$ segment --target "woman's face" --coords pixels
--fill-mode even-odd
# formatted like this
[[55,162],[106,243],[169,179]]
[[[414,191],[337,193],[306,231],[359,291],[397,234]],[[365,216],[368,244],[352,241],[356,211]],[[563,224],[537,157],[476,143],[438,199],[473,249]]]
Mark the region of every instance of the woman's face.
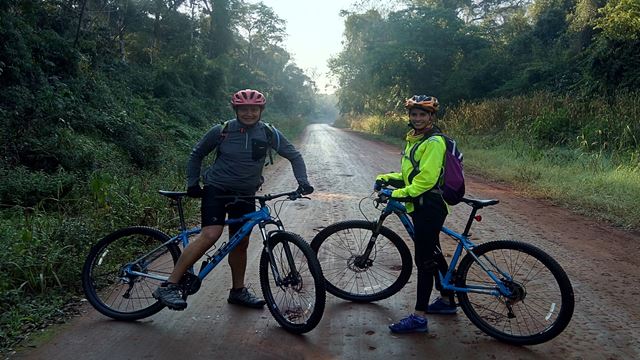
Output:
[[414,128],[418,131],[433,127],[434,113],[425,110],[417,108],[410,109],[409,115],[410,121]]
[[260,106],[256,105],[241,105],[236,108],[236,112],[238,120],[242,123],[246,125],[253,125],[257,123],[260,119],[262,110]]

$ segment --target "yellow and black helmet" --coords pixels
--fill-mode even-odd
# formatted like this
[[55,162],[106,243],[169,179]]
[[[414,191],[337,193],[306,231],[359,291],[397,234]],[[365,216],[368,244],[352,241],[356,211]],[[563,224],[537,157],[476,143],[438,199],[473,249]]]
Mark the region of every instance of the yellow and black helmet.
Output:
[[432,96],[422,95],[415,95],[405,101],[405,106],[407,109],[418,108],[428,111],[433,112],[437,112],[439,107],[438,99]]

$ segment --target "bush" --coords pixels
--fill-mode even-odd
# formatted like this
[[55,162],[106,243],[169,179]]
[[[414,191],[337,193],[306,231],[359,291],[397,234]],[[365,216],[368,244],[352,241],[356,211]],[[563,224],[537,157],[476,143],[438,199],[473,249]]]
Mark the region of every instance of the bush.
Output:
[[570,118],[567,109],[563,108],[559,108],[549,112],[545,112],[535,117],[532,122],[530,129],[530,133],[532,137],[546,144],[556,145],[573,143],[577,133],[578,124]]
[[13,169],[0,168],[0,202],[5,206],[17,205],[23,207],[35,207],[47,201],[57,201],[63,197],[72,190],[77,181],[77,176],[73,173],[66,172],[62,169],[51,174],[40,171],[33,171],[23,166],[19,166]]

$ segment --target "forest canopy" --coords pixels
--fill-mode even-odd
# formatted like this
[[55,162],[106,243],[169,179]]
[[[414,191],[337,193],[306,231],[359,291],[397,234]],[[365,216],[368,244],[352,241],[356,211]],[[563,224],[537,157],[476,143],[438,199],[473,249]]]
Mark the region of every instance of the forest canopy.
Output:
[[449,106],[463,101],[519,95],[539,90],[584,96],[608,97],[619,91],[637,90],[640,86],[640,3],[636,0],[428,0],[389,1],[361,12],[343,12],[345,26],[343,50],[330,61],[331,68],[337,75],[339,83],[339,101],[341,112],[359,114],[381,114],[392,109],[401,109],[401,98],[417,92],[427,93],[440,97]]

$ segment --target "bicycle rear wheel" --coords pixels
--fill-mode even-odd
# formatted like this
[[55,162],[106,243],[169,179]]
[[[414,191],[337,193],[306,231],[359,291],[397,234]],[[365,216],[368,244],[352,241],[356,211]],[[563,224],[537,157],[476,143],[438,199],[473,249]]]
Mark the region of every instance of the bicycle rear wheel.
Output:
[[[315,328],[322,318],[326,299],[326,295],[321,268],[314,253],[309,246],[299,235],[287,232],[278,232],[271,236],[268,241],[269,250],[273,256],[273,263],[266,248],[263,250],[260,261],[260,279],[262,291],[270,311],[278,323],[289,332],[299,334],[307,332]],[[279,282],[276,281],[276,271],[279,276]]]
[[[538,248],[526,243],[511,241],[493,241],[474,248],[473,252],[489,270],[493,272],[513,293],[510,297],[475,293],[458,293],[460,305],[469,319],[486,334],[505,342],[518,345],[531,345],[546,342],[560,334],[570,322],[574,308],[574,294],[569,278],[559,264],[550,256]],[[469,288],[475,286],[490,287],[496,284],[480,266],[470,253],[463,258],[458,269],[457,286]]]
[[158,230],[146,227],[129,227],[117,231],[108,235],[98,242],[91,250],[84,264],[82,275],[82,281],[83,289],[88,301],[102,314],[117,320],[136,320],[150,316],[161,310],[164,306],[151,295],[162,280],[132,274],[128,269],[136,272],[167,277],[173,271],[175,263],[180,255],[180,249],[174,244],[161,245],[169,240],[169,236]]
[[326,282],[326,287],[328,292],[342,299],[357,302],[369,302],[381,300],[389,297],[400,291],[410,278],[412,269],[412,257],[409,249],[400,236],[388,228],[382,226],[369,256],[365,258],[364,253],[372,238],[375,224],[362,220],[350,220],[336,223],[329,226],[318,233],[311,243],[311,247],[317,254]]

